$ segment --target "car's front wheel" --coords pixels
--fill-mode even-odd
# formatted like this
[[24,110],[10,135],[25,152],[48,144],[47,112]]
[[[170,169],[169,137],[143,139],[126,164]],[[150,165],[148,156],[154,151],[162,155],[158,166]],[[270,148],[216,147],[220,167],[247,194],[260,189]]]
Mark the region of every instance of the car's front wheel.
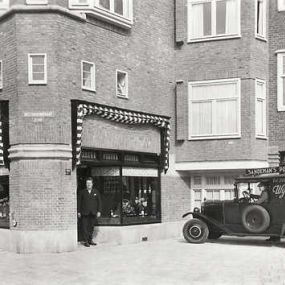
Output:
[[195,218],[188,221],[184,224],[183,231],[183,235],[186,241],[190,243],[204,243],[208,237],[209,233],[209,231],[208,227],[206,223],[198,219]]

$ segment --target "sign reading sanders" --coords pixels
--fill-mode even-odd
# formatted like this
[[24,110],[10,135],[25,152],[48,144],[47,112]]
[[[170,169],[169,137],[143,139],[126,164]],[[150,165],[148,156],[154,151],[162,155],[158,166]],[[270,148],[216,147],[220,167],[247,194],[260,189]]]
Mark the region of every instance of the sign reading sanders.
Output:
[[285,173],[285,168],[284,166],[282,167],[276,167],[260,168],[250,169],[246,169],[246,175],[255,176],[261,175],[264,174],[271,174],[278,173],[282,174]]
[[279,199],[283,199],[285,195],[285,177],[277,177],[273,179],[273,184],[272,191],[275,196],[275,198]]

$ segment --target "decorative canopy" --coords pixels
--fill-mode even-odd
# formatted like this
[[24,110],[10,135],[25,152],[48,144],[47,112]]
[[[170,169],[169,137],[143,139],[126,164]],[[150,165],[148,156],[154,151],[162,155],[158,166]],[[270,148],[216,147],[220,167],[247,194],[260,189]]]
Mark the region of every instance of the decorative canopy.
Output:
[[80,162],[82,139],[83,121],[86,116],[95,116],[116,122],[124,124],[151,125],[156,127],[160,129],[162,134],[161,141],[162,139],[161,148],[161,155],[163,159],[163,165],[165,172],[168,170],[169,164],[169,157],[170,135],[170,122],[168,117],[153,115],[140,112],[135,112],[113,107],[109,107],[94,103],[81,103],[77,105],[77,113],[76,136],[76,146],[75,153],[76,165],[80,165]]

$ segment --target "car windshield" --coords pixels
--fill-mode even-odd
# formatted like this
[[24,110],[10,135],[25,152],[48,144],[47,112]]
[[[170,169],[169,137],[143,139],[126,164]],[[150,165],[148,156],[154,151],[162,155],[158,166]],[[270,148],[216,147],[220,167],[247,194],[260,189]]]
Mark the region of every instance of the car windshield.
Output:
[[244,196],[243,192],[245,191],[249,193],[250,194],[260,195],[261,193],[261,191],[259,187],[258,186],[259,182],[240,182],[242,183],[237,183],[237,190],[238,197],[236,198],[240,198]]

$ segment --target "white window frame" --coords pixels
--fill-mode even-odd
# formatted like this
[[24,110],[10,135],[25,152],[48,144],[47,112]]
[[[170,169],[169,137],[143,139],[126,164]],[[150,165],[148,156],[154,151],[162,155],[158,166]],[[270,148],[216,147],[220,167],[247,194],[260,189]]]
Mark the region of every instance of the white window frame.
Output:
[[283,102],[283,78],[285,78],[285,69],[283,72],[283,63],[285,55],[285,50],[279,50],[281,51],[276,51],[277,55],[277,110],[280,111],[285,111],[285,99]]
[[[84,91],[85,90],[96,92],[96,68],[94,62],[91,62],[82,60],[81,63],[81,87]],[[91,87],[84,86],[83,75],[83,65],[86,64],[87,64],[91,66]]]
[[[267,110],[266,105],[267,105],[266,94],[266,82],[265,80],[257,79],[256,77],[255,84],[255,99],[256,97],[255,109],[256,117],[255,115],[256,122],[255,127],[256,125],[256,137],[259,138],[267,138],[267,113],[266,115]],[[257,119],[258,121],[257,113],[258,101],[262,101],[263,103],[263,120],[262,124],[263,124],[264,133],[258,133],[257,130]],[[257,86],[258,84],[262,84],[263,86],[263,92],[262,96],[259,96],[258,92],[257,94]]]
[[[117,69],[116,72],[116,93],[117,97],[126,99],[130,98],[128,96],[128,88],[129,82],[128,77],[128,73],[122,70]],[[119,94],[117,89],[118,83],[118,73],[122,73],[125,74],[126,84],[126,94]]]
[[133,0],[123,0],[123,7],[124,11],[122,15],[114,11],[114,0],[110,0],[110,9],[106,9],[99,5],[99,0],[85,0],[85,4],[83,0],[69,0],[69,9],[76,10],[79,12],[92,14],[102,20],[116,24],[124,28],[130,29],[133,24]]
[[[213,40],[221,40],[231,38],[239,38],[241,37],[240,26],[241,25],[240,16],[241,12],[240,11],[240,0],[235,0],[237,1],[236,5],[237,9],[237,29],[236,33],[227,34],[219,35],[216,34],[216,2],[220,0],[188,0],[187,5],[187,16],[188,38],[188,42],[210,41]],[[198,38],[194,38],[192,35],[191,30],[193,24],[192,21],[192,5],[196,3],[196,4],[201,3],[208,3],[206,2],[210,2],[212,6],[211,13],[211,21],[212,35],[203,36]]]
[[285,11],[285,0],[278,0],[278,11]]
[[[197,81],[189,82],[188,85],[188,125],[189,126],[188,133],[188,140],[203,140],[207,139],[208,140],[217,139],[236,138],[240,138],[241,136],[241,113],[240,100],[241,96],[240,87],[240,78],[233,78],[229,79],[224,79],[205,81]],[[229,84],[234,84],[232,83],[236,84],[236,88],[237,92],[236,96],[235,96],[231,98],[236,98],[237,102],[237,131],[236,133],[228,134],[220,134],[198,135],[192,135],[191,128],[191,119],[192,101],[194,101],[190,98],[192,97],[193,87],[205,86],[209,85],[210,86]],[[215,101],[217,99],[211,99],[211,101]],[[230,99],[230,97],[229,97],[225,99]],[[200,101],[204,101],[202,100],[197,100]]]
[[[265,0],[255,0],[255,37],[264,40],[266,40],[267,26],[267,1]],[[258,11],[258,7],[257,3],[260,1],[263,2],[262,13],[263,17],[263,21],[262,25],[263,27],[263,31],[258,33],[257,31],[258,23],[258,17],[257,19]]]
[[26,0],[26,4],[29,5],[44,5],[48,4],[48,0]]
[[0,89],[4,88],[3,87],[3,63],[1,59],[0,61]]
[[4,12],[9,9],[9,0],[3,0],[2,4],[1,2],[0,5],[0,14]]
[[[45,53],[29,53],[28,56],[28,80],[29,84],[37,85],[38,84],[47,84],[47,54]],[[44,58],[44,79],[42,80],[33,80],[33,76],[32,61],[32,57],[35,56],[43,56]]]

